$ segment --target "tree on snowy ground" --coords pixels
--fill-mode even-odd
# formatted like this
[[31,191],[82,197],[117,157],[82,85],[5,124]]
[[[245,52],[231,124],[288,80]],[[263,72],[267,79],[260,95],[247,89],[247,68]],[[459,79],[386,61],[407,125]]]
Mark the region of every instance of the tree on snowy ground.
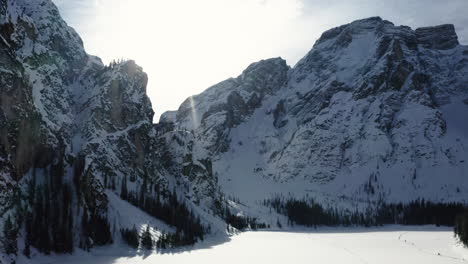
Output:
[[281,222],[280,221],[278,217],[277,220],[277,226],[278,228],[282,228]]
[[468,210],[465,209],[465,211],[457,216],[454,229],[455,234],[465,246],[468,246]]
[[125,175],[122,180],[121,187],[121,191],[120,195],[122,199],[127,200],[128,196],[127,185],[127,178]]
[[28,241],[26,240],[25,239],[25,243],[23,251],[23,255],[27,257],[28,258],[30,258],[30,246]]
[[147,225],[147,227],[145,231],[142,235],[142,239],[141,242],[142,246],[149,250],[153,248],[153,239],[152,241],[149,225]]
[[33,242],[33,237],[32,232],[33,226],[33,215],[31,212],[27,212],[26,215],[25,219],[26,237],[24,241],[25,243],[23,253],[25,256],[29,258],[30,256],[30,246]]
[[137,248],[139,247],[139,239],[138,232],[135,226],[134,225],[132,229],[121,229],[121,233],[122,237],[127,244],[136,249]]
[[157,242],[157,248],[165,249],[167,244],[167,235],[164,233],[162,233]]
[[4,249],[7,254],[16,254],[17,252],[17,240],[16,242],[17,234],[16,229],[13,224],[10,218],[10,216],[9,215],[4,224],[3,237],[3,245]]

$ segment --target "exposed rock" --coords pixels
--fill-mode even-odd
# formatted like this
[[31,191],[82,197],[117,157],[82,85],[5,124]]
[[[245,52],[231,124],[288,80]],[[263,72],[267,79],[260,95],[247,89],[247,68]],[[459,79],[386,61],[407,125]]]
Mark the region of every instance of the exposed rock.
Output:
[[447,49],[451,49],[459,45],[458,38],[453,25],[451,24],[442,25],[431,27],[427,27],[417,28],[415,31],[418,40],[425,48],[436,49],[440,49],[444,50]]

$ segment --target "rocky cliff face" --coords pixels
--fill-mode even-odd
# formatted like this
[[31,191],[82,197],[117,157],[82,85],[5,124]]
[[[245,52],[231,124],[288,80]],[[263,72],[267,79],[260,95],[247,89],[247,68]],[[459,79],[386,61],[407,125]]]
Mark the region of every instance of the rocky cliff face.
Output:
[[[50,3],[38,1],[27,5],[24,1],[1,1],[1,36],[0,40],[2,63],[1,107],[2,133],[1,151],[4,164],[3,168],[2,186],[11,186],[12,182],[20,180],[33,166],[44,167],[52,162],[54,152],[53,148],[58,145],[60,135],[56,134],[61,127],[67,127],[66,120],[60,118],[66,115],[69,108],[69,97],[65,88],[71,81],[69,77],[81,68],[86,57],[82,47],[81,40],[73,30],[67,28],[64,22],[60,18],[57,9]],[[2,205],[6,206],[6,199],[2,197]]]
[[[183,167],[176,164],[178,158],[163,151],[168,148],[152,123],[153,113],[151,103],[146,93],[147,75],[132,61],[124,61],[105,66],[100,59],[86,54],[81,40],[74,30],[66,25],[54,4],[49,0],[26,1],[1,0],[0,7],[0,212],[3,220],[10,218],[19,220],[15,228],[20,233],[23,217],[38,219],[37,207],[49,203],[58,205],[50,207],[51,212],[59,211],[64,220],[57,220],[57,224],[71,223],[73,245],[87,248],[98,241],[95,232],[86,230],[85,224],[105,221],[104,227],[117,231],[125,226],[110,218],[119,209],[110,204],[106,189],[119,195],[123,185],[130,192],[156,196],[156,190],[163,201],[166,194],[176,190],[180,197],[186,197],[191,188],[182,174]],[[211,173],[208,167],[198,168],[197,177],[204,177]],[[72,193],[70,205],[62,203],[69,194],[69,188]],[[204,205],[211,208],[215,199],[211,198]],[[213,189],[209,196],[216,197],[217,189]],[[111,242],[102,238],[101,243]],[[190,204],[191,198],[185,198]]]
[[[386,199],[394,201],[404,201],[421,197],[437,200],[466,200],[468,196],[464,190],[468,156],[467,127],[460,117],[468,111],[466,103],[468,88],[467,46],[459,45],[453,25],[447,25],[414,29],[404,26],[397,26],[378,17],[356,21],[324,32],[311,51],[290,70],[280,58],[262,61],[252,65],[239,78],[225,81],[186,101],[177,112],[163,115],[163,121],[171,120],[175,127],[192,130],[195,135],[194,150],[213,159],[213,173],[218,176],[223,190],[241,198],[257,200],[276,192],[283,193],[294,192],[299,196],[307,193],[336,201],[338,196],[354,199]],[[262,68],[246,79],[263,81],[255,84],[256,90],[242,83],[252,68]]]

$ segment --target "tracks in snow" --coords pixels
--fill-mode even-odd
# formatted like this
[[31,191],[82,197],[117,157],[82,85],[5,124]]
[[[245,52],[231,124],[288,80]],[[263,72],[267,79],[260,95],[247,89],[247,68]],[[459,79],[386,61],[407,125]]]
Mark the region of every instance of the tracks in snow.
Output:
[[431,255],[439,257],[446,258],[454,260],[458,260],[462,262],[468,262],[466,259],[443,254],[439,253],[435,253],[420,247],[415,243],[403,238],[408,232],[402,232],[404,233],[400,233],[398,237],[398,240],[409,246],[413,247],[419,251],[424,254]]

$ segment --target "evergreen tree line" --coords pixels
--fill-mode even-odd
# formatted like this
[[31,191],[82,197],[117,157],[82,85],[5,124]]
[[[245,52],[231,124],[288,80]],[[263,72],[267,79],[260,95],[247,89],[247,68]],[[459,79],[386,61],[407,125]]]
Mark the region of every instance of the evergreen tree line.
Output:
[[6,216],[4,223],[3,221],[3,226],[2,235],[0,236],[1,240],[0,240],[2,248],[6,254],[12,254],[17,255],[17,239],[19,231],[21,227],[21,223],[23,222],[24,214],[25,209],[23,208],[21,200],[21,191],[18,189],[13,189],[13,204],[12,202],[13,208],[8,215],[3,215],[4,218]]
[[146,229],[140,236],[135,226],[130,229],[125,228],[121,229],[121,235],[124,241],[131,247],[136,249],[140,247],[147,249],[151,249],[155,246],[160,249],[164,249],[175,248],[194,244],[197,241],[190,240],[191,238],[187,237],[184,232],[177,231],[173,233],[164,233],[164,231],[156,242],[152,238],[149,229],[148,225]]
[[25,216],[25,224],[26,234],[24,255],[29,256],[30,246],[33,246],[41,252],[47,254],[53,251],[59,253],[69,253],[73,252],[73,216],[71,208],[71,190],[68,185],[64,185],[58,190],[51,191],[47,184],[44,186],[40,185],[36,187],[33,200],[32,206],[32,210],[27,212]]
[[94,245],[105,245],[113,242],[109,223],[106,216],[101,215],[97,212],[87,207],[86,204],[87,197],[92,195],[88,189],[89,183],[91,181],[88,177],[88,171],[85,171],[86,160],[84,155],[78,155],[74,161],[73,166],[73,181],[76,193],[76,197],[78,201],[78,210],[82,209],[81,218],[81,232],[79,235],[79,247],[85,250],[89,250]]
[[219,206],[220,210],[219,211],[222,217],[227,223],[227,231],[229,232],[233,231],[231,229],[232,226],[238,230],[243,230],[248,229],[255,230],[260,229],[269,228],[270,226],[264,223],[259,223],[255,217],[244,216],[233,214],[230,210],[228,206],[228,201],[232,201],[238,204],[242,204],[239,198],[234,196],[229,196],[227,201],[223,196],[221,203]]
[[57,163],[43,169],[44,175],[44,181],[40,184],[36,184],[36,168],[33,168],[32,178],[28,185],[26,194],[27,198],[27,206],[21,212],[21,218],[24,222],[26,233],[24,249],[23,254],[29,257],[30,253],[30,246],[34,247],[44,254],[48,254],[53,251],[59,253],[69,253],[73,252],[73,228],[74,222],[72,208],[72,189],[69,184],[63,182],[64,168],[64,164],[63,159],[59,159]]
[[258,223],[256,218],[252,217],[246,217],[232,214],[231,212],[227,206],[226,205],[224,212],[223,217],[226,222],[228,224],[227,228],[229,233],[231,231],[229,227],[233,227],[239,230],[252,229],[252,230],[263,229],[269,227],[264,223]]
[[132,229],[122,228],[120,231],[123,239],[127,244],[133,248],[137,249],[139,247],[140,243],[138,232],[135,226]]
[[311,199],[304,199],[300,200],[291,198],[285,200],[278,197],[270,200],[265,200],[264,204],[273,208],[279,213],[287,216],[289,224],[295,224],[307,226],[348,226],[352,225],[369,226],[375,226],[387,224],[418,225],[435,225],[454,226],[456,218],[465,208],[464,204],[458,203],[434,203],[429,201],[417,200],[404,204],[403,203],[393,204],[381,203],[374,208],[369,208],[363,212],[340,211],[336,208],[325,208]]
[[116,61],[115,59],[110,62],[109,61],[109,65],[106,65],[105,68],[108,69],[108,68],[111,69],[115,68],[116,66],[128,61],[129,60],[121,58]]
[[107,220],[107,218],[96,214],[89,216],[87,210],[83,210],[81,225],[82,235],[80,242],[79,247],[83,249],[88,250],[94,245],[104,245],[109,244],[113,242],[112,235],[110,229],[110,225]]
[[163,249],[176,248],[178,247],[191,245],[197,242],[193,238],[189,237],[183,232],[177,231],[173,233],[162,233],[156,243],[153,240],[149,231],[149,225],[144,233],[143,231],[141,237],[135,227],[131,229],[121,229],[121,234],[123,239],[127,244],[135,249],[141,247],[149,250],[156,246],[156,248]]
[[161,236],[156,243],[156,247],[162,249],[175,248],[183,246],[186,246],[194,244],[197,240],[191,240],[194,238],[186,236],[185,232],[176,231],[175,233],[165,233],[163,232]]
[[150,230],[148,225],[145,231],[142,233],[141,238],[139,235],[137,230],[135,226],[134,227],[130,229],[124,228],[119,231],[121,231],[121,235],[124,241],[131,247],[136,249],[140,247],[140,245],[144,248],[148,249],[148,250],[153,248],[154,244],[154,242],[151,236]]
[[[65,163],[60,151],[54,163],[44,168],[36,166],[36,161],[33,165],[31,178],[28,183],[26,190],[14,192],[14,216],[12,220],[9,215],[4,224],[2,245],[8,254],[17,254],[17,241],[18,233],[24,225],[25,229],[24,249],[23,254],[28,257],[30,256],[30,247],[34,247],[41,253],[48,254],[52,252],[61,253],[72,253],[74,248],[74,237],[80,237],[80,248],[89,249],[93,244],[102,245],[112,242],[110,227],[106,218],[95,213],[88,214],[88,210],[82,201],[88,192],[85,182],[87,180],[84,171],[84,157],[80,156],[75,160],[73,182],[64,182]],[[81,226],[75,221],[74,216],[80,215],[80,208],[82,212]],[[41,173],[41,183],[36,183],[36,173]],[[79,205],[76,214],[72,207],[73,203]],[[75,188],[77,201],[74,203],[73,184]],[[75,231],[76,227],[81,227],[82,234]]]
[[9,215],[4,222],[3,231],[3,237],[2,241],[3,249],[4,250],[6,254],[17,254],[17,241],[18,229],[12,221],[10,217]]
[[[152,216],[163,221],[167,224],[175,227],[177,231],[173,234],[166,234],[167,240],[165,244],[169,244],[173,247],[178,246],[191,245],[199,240],[203,240],[205,234],[209,232],[209,227],[202,226],[200,218],[191,211],[184,202],[179,201],[175,190],[161,197],[161,192],[157,191],[156,192],[155,198],[146,186],[146,180],[138,191],[129,191],[127,188],[127,179],[124,177],[121,184],[121,192],[120,197],[146,212]],[[175,239],[169,239],[169,237],[173,238]]]
[[149,225],[146,228],[145,232],[142,234],[141,241],[142,246],[146,249],[149,250],[153,248],[153,244],[154,244],[153,240],[151,236]]
[[468,246],[468,209],[465,209],[456,217],[454,230],[455,234],[465,246]]

